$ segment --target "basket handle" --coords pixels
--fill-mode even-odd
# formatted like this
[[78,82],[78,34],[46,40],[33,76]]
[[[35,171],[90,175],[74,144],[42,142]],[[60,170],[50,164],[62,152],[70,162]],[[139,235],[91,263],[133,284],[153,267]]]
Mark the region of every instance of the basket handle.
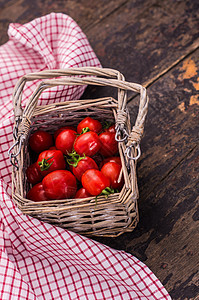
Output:
[[[129,160],[130,159],[136,160],[140,154],[139,145],[144,128],[144,123],[148,108],[148,98],[146,94],[146,89],[141,85],[134,83],[126,82],[123,75],[117,70],[92,67],[89,68],[85,67],[80,68],[73,68],[62,70],[47,70],[36,73],[32,73],[24,76],[19,80],[14,89],[13,96],[13,103],[15,119],[15,125],[13,133],[16,143],[10,148],[9,152],[10,160],[16,155],[11,153],[12,150],[16,145],[21,146],[28,133],[31,118],[38,101],[39,96],[45,89],[60,85],[89,85],[110,86],[118,88],[118,105],[116,123],[116,139],[120,142],[127,139],[127,145],[126,154]],[[130,90],[140,94],[140,100],[138,114],[135,124],[132,129],[131,133],[128,135],[125,129],[125,124],[127,116],[127,111],[126,107],[127,101],[127,90]],[[23,111],[21,105],[22,93],[26,82],[38,79],[47,79],[61,76],[66,76],[61,78],[42,81],[31,96]],[[86,75],[86,77],[68,77],[75,75]],[[89,76],[101,76],[99,77],[87,77]],[[134,156],[137,151],[138,155]],[[18,155],[20,149],[17,152]],[[108,77],[108,79],[103,77]]]
[[120,80],[124,80],[124,76],[118,71],[113,69],[104,68],[90,67],[81,67],[79,68],[55,69],[53,70],[45,70],[38,72],[28,74],[21,77],[17,83],[14,88],[13,93],[12,100],[13,98],[13,106],[15,118],[20,117],[22,117],[23,113],[22,106],[21,108],[22,93],[26,82],[36,80],[43,79],[47,79],[54,78],[62,76],[73,76],[77,75],[90,76],[103,76],[111,78],[116,78]]

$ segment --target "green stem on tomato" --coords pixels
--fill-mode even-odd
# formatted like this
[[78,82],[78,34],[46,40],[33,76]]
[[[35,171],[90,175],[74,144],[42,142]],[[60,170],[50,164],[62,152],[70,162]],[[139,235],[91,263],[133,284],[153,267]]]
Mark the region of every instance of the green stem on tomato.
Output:
[[86,133],[90,131],[89,127],[85,127],[84,129],[83,127],[81,134],[82,134]]
[[103,190],[102,191],[100,195],[104,195],[107,196],[114,193],[115,192],[114,189],[109,188],[111,187],[107,187]]
[[74,167],[78,167],[77,166],[80,160],[84,159],[86,157],[85,154],[81,157],[78,153],[75,153],[77,152],[73,150],[72,153],[67,154],[72,158],[67,159],[67,163],[72,166]]
[[100,194],[95,197],[95,203],[97,206],[97,201],[99,196],[104,195],[106,199],[107,198],[109,198],[107,197],[111,194],[114,194],[115,193],[114,189],[110,188],[111,187],[106,187]]
[[77,133],[76,135],[77,137],[81,135],[90,131],[89,127],[84,127],[86,128],[83,128],[80,134]]
[[43,171],[44,171],[48,170],[53,163],[53,160],[49,165],[48,160],[49,160],[53,158],[53,156],[47,159],[43,158],[45,159],[42,159],[42,161],[38,162],[39,167],[40,165],[40,170]]

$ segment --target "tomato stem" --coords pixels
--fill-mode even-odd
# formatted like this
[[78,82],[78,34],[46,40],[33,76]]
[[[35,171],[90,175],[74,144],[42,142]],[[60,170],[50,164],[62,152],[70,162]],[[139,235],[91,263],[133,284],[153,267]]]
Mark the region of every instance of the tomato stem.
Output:
[[80,156],[76,151],[72,151],[72,153],[67,154],[72,158],[68,159],[67,160],[68,164],[76,168],[80,160],[84,159],[86,157],[84,153],[83,157]]
[[83,128],[80,134],[76,133],[76,135],[77,137],[81,135],[90,131],[89,127],[84,127],[86,128]]
[[100,195],[104,195],[107,196],[114,193],[115,192],[114,189],[109,188],[111,187],[107,187],[103,190],[102,191]]
[[114,194],[115,193],[114,189],[110,188],[111,187],[106,187],[100,194],[95,197],[95,204],[97,205],[98,196],[104,195],[106,199],[107,198],[109,198],[107,197],[111,194]]
[[86,133],[90,131],[89,127],[85,127],[84,129],[83,127],[81,134],[82,134]]
[[48,160],[49,160],[53,158],[53,156],[47,159],[43,158],[45,159],[42,159],[42,161],[39,161],[38,164],[40,166],[40,170],[43,171],[44,171],[48,170],[53,163],[55,161],[52,161],[49,165]]

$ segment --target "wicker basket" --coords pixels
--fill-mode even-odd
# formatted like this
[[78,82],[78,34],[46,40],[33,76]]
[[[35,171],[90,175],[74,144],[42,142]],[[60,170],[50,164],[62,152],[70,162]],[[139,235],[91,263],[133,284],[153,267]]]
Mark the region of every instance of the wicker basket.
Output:
[[[13,166],[12,183],[12,193],[14,201],[24,214],[27,214],[44,221],[88,236],[105,236],[114,237],[126,232],[132,231],[136,226],[138,222],[138,209],[137,205],[138,193],[136,170],[136,161],[140,154],[139,144],[143,131],[145,118],[147,113],[148,103],[148,99],[145,88],[138,84],[126,82],[123,75],[116,70],[99,68],[72,68],[64,70],[48,70],[30,74],[22,77],[15,87],[13,94],[13,100],[15,119],[14,132],[13,130],[14,142],[9,151],[10,160]],[[31,185],[27,182],[25,174],[26,167],[31,163],[28,148],[28,138],[31,133],[40,128],[52,133],[60,126],[69,125],[78,125],[76,124],[86,116],[90,116],[101,121],[114,121],[116,124],[116,138],[118,141],[119,152],[122,163],[122,171],[124,178],[124,185],[120,193],[113,194],[107,197],[103,196],[99,196],[97,200],[93,197],[82,199],[72,199],[54,200],[43,202],[36,202],[26,199],[26,192],[30,189]],[[43,90],[60,85],[87,85],[110,86],[118,88],[118,99],[116,100],[111,97],[91,100],[80,100],[57,103],[43,106],[37,106],[38,99]],[[130,118],[127,108],[127,89],[140,94],[140,99],[138,115],[134,126],[131,129]],[[35,91],[30,98],[24,109],[21,108],[21,101],[23,89],[27,81],[37,80],[40,79],[47,79],[40,83]]]

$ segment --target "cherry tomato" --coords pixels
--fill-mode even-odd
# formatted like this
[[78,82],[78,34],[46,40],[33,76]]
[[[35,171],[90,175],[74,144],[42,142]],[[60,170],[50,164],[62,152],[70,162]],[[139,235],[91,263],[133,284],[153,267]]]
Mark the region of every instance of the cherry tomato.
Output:
[[90,117],[87,117],[84,119],[78,124],[77,129],[77,133],[80,134],[81,134],[83,129],[85,128],[89,128],[91,132],[92,131],[98,133],[100,133],[102,130],[102,125],[99,121],[94,119]]
[[92,158],[86,156],[82,159],[81,157],[79,161],[77,161],[76,166],[72,166],[72,171],[76,178],[80,181],[81,181],[81,178],[84,172],[89,169],[98,169],[98,167],[96,163]]
[[99,150],[101,147],[101,142],[98,136],[95,132],[89,131],[77,137],[74,144],[74,149],[77,153],[81,155],[85,154],[87,156],[92,156],[96,154]]
[[26,170],[26,174],[27,178],[30,183],[35,184],[41,182],[43,178],[41,174],[40,168],[37,163],[36,161],[35,163],[31,164]]
[[101,171],[105,176],[109,178],[111,183],[110,186],[114,189],[121,189],[121,188],[123,185],[124,181],[123,180],[123,176],[119,182],[118,181],[121,169],[121,165],[117,164],[119,163],[112,162],[108,162],[106,163],[105,163],[101,170]]
[[40,169],[42,177],[46,176],[48,174],[53,171],[58,170],[63,170],[66,168],[66,164],[63,153],[59,150],[46,150],[39,154],[39,156],[37,162],[37,164]]
[[76,178],[75,177],[70,171],[64,170],[57,170],[55,171],[50,173],[46,176],[43,178],[42,183],[46,194],[49,199],[61,199],[74,198],[75,195],[77,190]]
[[70,130],[76,131],[76,130],[74,126],[64,126],[60,128],[55,131],[54,136],[55,141],[60,132],[64,131],[66,129],[72,129]]
[[109,157],[104,159],[101,163],[100,166],[100,170],[104,164],[108,162],[114,162],[120,164],[118,165],[122,165],[121,160],[119,156],[112,156],[114,157]]
[[55,141],[55,145],[57,149],[62,151],[63,154],[67,154],[71,152],[72,152],[74,143],[76,138],[77,138],[77,132],[73,130],[69,129],[64,129],[66,130],[61,131],[58,135]]
[[116,132],[115,128],[115,124],[112,125],[104,130],[106,132],[110,132],[115,134]]
[[45,201],[49,200],[44,190],[42,183],[40,183],[42,182],[38,183],[31,188],[27,194],[27,199],[29,199],[33,201]]
[[83,186],[91,195],[96,196],[102,193],[102,192],[105,188],[110,187],[110,179],[105,176],[101,171],[94,169],[89,169],[91,170],[87,170],[82,176],[82,177],[81,181]]
[[31,149],[37,153],[39,153],[43,151],[48,149],[49,147],[53,146],[53,140],[52,135],[47,132],[42,130],[38,130],[31,135],[29,139],[29,144],[31,148]]
[[118,151],[118,145],[116,140],[115,139],[115,134],[110,132],[104,132],[100,134],[99,137],[102,145],[100,149],[100,153],[105,157],[114,156]]
[[77,192],[75,196],[76,199],[81,198],[87,198],[92,196],[87,192],[87,190],[86,189],[82,187],[83,188],[80,188]]

